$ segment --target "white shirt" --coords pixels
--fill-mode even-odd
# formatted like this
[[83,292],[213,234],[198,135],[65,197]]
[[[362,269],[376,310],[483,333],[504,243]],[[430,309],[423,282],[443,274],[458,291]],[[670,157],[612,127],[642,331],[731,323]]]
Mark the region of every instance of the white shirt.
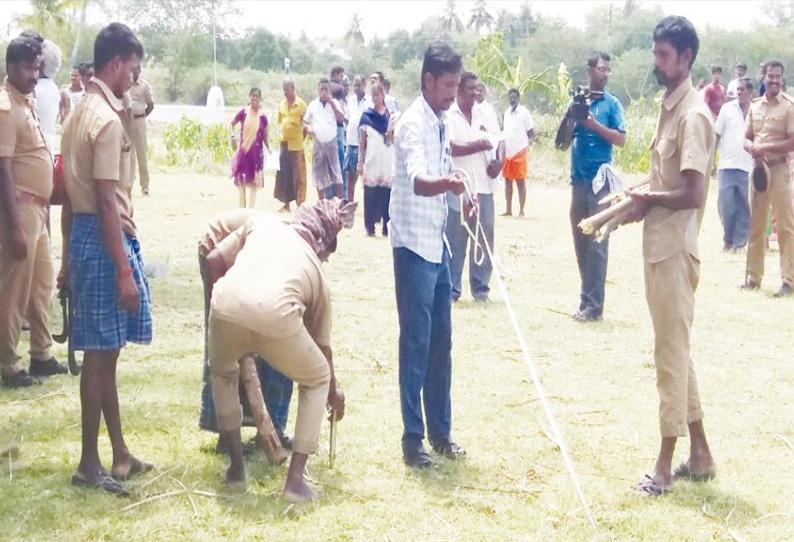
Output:
[[501,128],[498,117],[498,114],[492,104],[485,100],[480,103],[475,102],[474,107],[476,109],[480,109],[488,132],[495,135],[501,133]]
[[363,158],[363,184],[370,187],[379,186],[391,187],[394,167],[394,145],[386,142],[383,135],[379,133],[369,125],[361,126],[361,130],[367,134],[365,155]]
[[39,78],[34,90],[36,107],[36,111],[39,117],[41,128],[51,154],[55,155],[57,140],[56,128],[57,118],[59,113],[60,95],[58,87],[50,78]]
[[347,97],[346,112],[347,119],[346,140],[346,145],[351,146],[359,146],[359,131],[358,131],[361,114],[368,108],[367,103],[367,97],[365,94],[360,101],[354,93]]
[[721,109],[715,124],[715,132],[720,137],[719,148],[720,152],[719,169],[738,169],[749,173],[752,168],[752,156],[744,148],[746,124],[746,118],[737,99],[725,103]]
[[[456,102],[451,107],[447,116],[450,129],[450,137],[453,143],[465,144],[483,139],[488,131],[486,122],[481,107],[472,107],[472,119],[470,124]],[[454,169],[461,169],[469,175],[472,181],[471,189],[476,193],[487,194],[493,193],[493,185],[487,174],[487,154],[484,150],[473,154],[462,156],[452,156],[452,165]],[[457,200],[458,196],[452,196]]]
[[308,106],[304,119],[304,124],[310,127],[314,133],[314,137],[321,143],[328,143],[337,137],[337,119],[332,107],[329,102],[324,105],[320,102],[319,98],[315,98]]
[[736,98],[738,94],[738,83],[739,81],[737,77],[729,82],[726,93],[727,98]]
[[418,175],[447,176],[450,170],[450,140],[444,112],[436,115],[423,96],[419,96],[398,120],[395,131],[395,160],[393,185],[389,210],[390,215],[389,236],[392,247],[408,249],[427,261],[433,263],[441,263],[446,240],[445,233],[447,210],[445,194],[433,196],[418,196],[414,190],[414,181]]
[[515,156],[528,147],[529,139],[526,133],[534,128],[534,122],[532,116],[529,111],[525,106],[519,104],[514,111],[510,106],[504,114],[505,153],[507,158],[511,158]]

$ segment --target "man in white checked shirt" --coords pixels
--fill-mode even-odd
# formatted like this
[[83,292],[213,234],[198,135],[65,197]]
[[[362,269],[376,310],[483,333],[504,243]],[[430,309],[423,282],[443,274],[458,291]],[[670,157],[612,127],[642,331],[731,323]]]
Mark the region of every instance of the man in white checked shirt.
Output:
[[[390,237],[393,250],[396,293],[400,329],[399,350],[400,399],[404,428],[402,439],[403,458],[410,467],[426,468],[432,466],[432,460],[422,444],[426,418],[428,439],[435,452],[452,459],[464,458],[466,452],[451,440],[451,288],[448,248],[444,234],[447,211],[445,193],[461,194],[464,190],[462,179],[450,174],[450,140],[444,112],[454,103],[462,67],[461,56],[447,44],[436,42],[426,49],[421,75],[422,93],[404,113],[395,130],[395,174],[390,205]],[[424,419],[422,413],[422,399],[425,413]]]

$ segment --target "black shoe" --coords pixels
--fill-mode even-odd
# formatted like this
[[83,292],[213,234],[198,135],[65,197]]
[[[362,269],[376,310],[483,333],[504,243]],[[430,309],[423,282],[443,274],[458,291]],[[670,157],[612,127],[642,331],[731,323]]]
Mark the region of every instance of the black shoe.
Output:
[[30,376],[25,370],[22,370],[9,377],[3,377],[2,382],[5,387],[13,389],[30,387],[40,383],[38,380]]
[[64,374],[68,374],[68,368],[66,365],[59,363],[53,356],[51,358],[45,361],[30,360],[30,372],[31,376],[40,377],[47,377],[55,375]]
[[772,297],[779,298],[786,297],[792,295],[794,292],[794,288],[787,283],[783,283],[781,287]]
[[752,291],[759,290],[760,286],[760,284],[754,280],[753,279],[747,278],[745,282],[745,283],[740,286],[740,289],[746,291]]
[[589,312],[585,310],[586,311],[579,311],[573,314],[572,313],[572,318],[576,321],[581,323],[596,322],[602,321],[603,319],[602,315]]
[[437,453],[449,459],[457,460],[465,458],[467,454],[465,450],[451,440],[445,440],[433,445],[433,450]]
[[432,467],[433,463],[431,457],[421,444],[417,449],[403,452],[403,458],[406,465],[413,468],[424,469]]

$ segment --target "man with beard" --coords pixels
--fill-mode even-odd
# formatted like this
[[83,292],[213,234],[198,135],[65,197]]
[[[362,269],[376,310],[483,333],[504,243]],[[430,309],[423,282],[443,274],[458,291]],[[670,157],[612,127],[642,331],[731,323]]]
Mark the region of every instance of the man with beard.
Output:
[[[655,335],[654,359],[657,373],[657,387],[660,397],[661,448],[654,468],[638,485],[637,490],[645,496],[659,496],[672,490],[675,479],[686,478],[698,481],[711,479],[717,471],[705,435],[697,383],[691,358],[690,335],[694,312],[694,296],[699,277],[698,233],[706,198],[706,185],[712,165],[715,135],[711,112],[691,84],[690,71],[698,52],[699,40],[695,29],[687,19],[679,16],[667,16],[656,26],[653,35],[654,74],[665,88],[651,150],[650,191],[629,191],[633,204],[632,221],[644,220],[643,244],[646,296]],[[672,462],[677,438],[690,435],[691,446],[689,459],[673,469]]]

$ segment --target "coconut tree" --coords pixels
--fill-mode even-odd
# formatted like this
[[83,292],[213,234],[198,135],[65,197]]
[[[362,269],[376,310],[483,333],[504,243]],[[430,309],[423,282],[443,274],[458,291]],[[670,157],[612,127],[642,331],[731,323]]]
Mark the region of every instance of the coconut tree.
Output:
[[438,22],[441,29],[448,32],[454,31],[461,32],[464,28],[464,26],[456,12],[455,0],[447,0],[446,6]]
[[75,65],[80,45],[82,35],[82,31],[85,23],[86,15],[86,11],[90,0],[82,0],[82,4],[81,13],[76,31],[75,41],[72,52],[70,66]]
[[474,27],[479,33],[483,27],[490,31],[495,24],[495,20],[487,10],[486,4],[485,0],[476,0],[475,4],[471,12],[471,16],[467,26],[470,28]]
[[364,44],[365,40],[361,28],[362,19],[358,12],[354,12],[351,19],[347,30],[344,37],[346,42],[352,41],[357,44]]

